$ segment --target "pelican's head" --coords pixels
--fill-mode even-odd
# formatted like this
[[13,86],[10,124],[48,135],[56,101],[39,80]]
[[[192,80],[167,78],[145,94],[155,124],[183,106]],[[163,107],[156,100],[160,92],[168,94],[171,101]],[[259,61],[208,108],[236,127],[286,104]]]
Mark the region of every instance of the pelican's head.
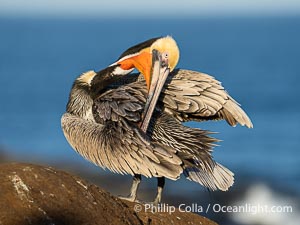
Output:
[[158,51],[161,57],[161,61],[164,66],[168,67],[170,71],[174,70],[178,62],[179,58],[179,49],[175,40],[169,36],[164,37],[156,38],[151,39],[127,49],[113,65],[119,65],[119,69],[124,70],[119,72],[124,74],[130,72],[135,68],[142,73],[145,78],[147,85],[148,91],[150,88],[152,77],[152,67],[153,63],[152,58],[153,60],[152,54],[154,50]]
[[157,50],[162,56],[164,61],[167,57],[168,63],[167,67],[168,66],[170,70],[170,72],[174,70],[179,60],[179,49],[176,42],[172,37],[168,36],[166,37],[160,38],[153,43],[150,48],[150,52],[152,52],[153,50]]

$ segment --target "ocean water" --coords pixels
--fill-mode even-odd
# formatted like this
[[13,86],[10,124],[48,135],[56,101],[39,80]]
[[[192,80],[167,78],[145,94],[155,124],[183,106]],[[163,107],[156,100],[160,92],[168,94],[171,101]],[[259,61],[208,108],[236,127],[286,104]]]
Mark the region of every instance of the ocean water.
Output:
[[[218,132],[215,137],[223,140],[214,152],[215,159],[234,171],[237,177],[249,176],[253,180],[259,179],[274,185],[299,193],[300,187],[300,72],[300,17],[286,18],[262,18],[207,18],[179,20],[156,19],[152,20],[114,19],[16,19],[0,18],[0,148],[6,149],[6,153],[25,161],[61,162],[89,164],[74,152],[66,141],[60,127],[60,118],[64,111],[73,80],[81,73],[88,70],[99,70],[111,64],[127,48],[137,43],[156,36],[171,35],[176,39],[181,50],[181,57],[178,67],[205,72],[220,80],[228,92],[239,102],[255,124],[253,130],[238,126],[233,128],[222,122],[188,123],[188,125]],[[185,188],[194,188],[191,183],[184,183]]]

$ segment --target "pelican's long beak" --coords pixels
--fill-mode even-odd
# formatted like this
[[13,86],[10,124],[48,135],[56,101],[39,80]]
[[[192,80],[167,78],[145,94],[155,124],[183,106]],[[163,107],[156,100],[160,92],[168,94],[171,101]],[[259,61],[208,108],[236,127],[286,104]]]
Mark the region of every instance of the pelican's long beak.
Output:
[[168,67],[168,63],[167,59],[162,58],[162,56],[158,51],[154,49],[152,52],[152,67],[150,71],[150,76],[151,80],[147,99],[145,106],[143,115],[144,115],[143,121],[141,127],[142,130],[146,133],[151,118],[157,102],[164,85],[167,78],[170,72],[170,68]]

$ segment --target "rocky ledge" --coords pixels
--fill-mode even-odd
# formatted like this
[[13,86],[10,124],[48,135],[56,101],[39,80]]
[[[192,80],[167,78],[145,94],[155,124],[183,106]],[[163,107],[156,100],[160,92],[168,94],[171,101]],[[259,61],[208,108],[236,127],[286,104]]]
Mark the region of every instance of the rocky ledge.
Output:
[[164,212],[158,212],[152,213],[144,210],[143,205],[136,206],[136,204],[122,201],[100,188],[74,175],[48,167],[36,165],[19,163],[5,163],[0,165],[0,225],[81,225],[114,224],[118,225],[127,224],[148,224],[152,225],[161,224],[191,224],[216,225],[216,223],[208,219],[192,213],[176,211],[172,213]]

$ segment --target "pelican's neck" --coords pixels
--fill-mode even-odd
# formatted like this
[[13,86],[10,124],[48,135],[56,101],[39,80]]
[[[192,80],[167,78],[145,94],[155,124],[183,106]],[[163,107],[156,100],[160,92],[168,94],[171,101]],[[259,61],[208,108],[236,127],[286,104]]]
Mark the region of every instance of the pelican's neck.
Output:
[[69,100],[67,106],[67,112],[74,115],[90,120],[93,120],[92,112],[92,108],[94,100],[98,96],[107,88],[107,86],[111,84],[117,80],[120,77],[115,74],[117,66],[112,66],[98,72],[90,71],[83,74],[76,79],[74,83],[69,96]]
[[67,112],[82,118],[88,119],[92,119],[91,115],[92,111],[93,100],[90,93],[90,87],[87,85],[82,83],[77,79],[74,83],[69,96],[69,100],[67,106]]

